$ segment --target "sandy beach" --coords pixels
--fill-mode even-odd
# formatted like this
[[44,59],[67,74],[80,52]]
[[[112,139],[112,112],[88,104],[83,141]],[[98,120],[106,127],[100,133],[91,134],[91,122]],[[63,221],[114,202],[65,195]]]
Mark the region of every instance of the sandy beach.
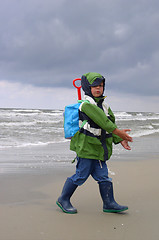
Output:
[[109,161],[108,166],[110,171],[110,175],[113,179],[115,198],[118,203],[128,205],[130,209],[124,213],[116,214],[102,212],[102,202],[100,197],[97,183],[90,177],[86,183],[77,189],[72,198],[72,203],[78,210],[77,214],[71,215],[63,213],[57,206],[55,202],[60,193],[66,178],[74,173],[75,165],[65,168],[55,168],[46,174],[21,174],[1,175],[0,178],[1,185],[0,190],[0,240],[79,240],[133,240],[155,240],[159,239],[159,231],[158,227],[159,211],[158,205],[159,197],[159,190],[158,186],[159,178],[158,173],[159,159],[157,159],[133,161]]

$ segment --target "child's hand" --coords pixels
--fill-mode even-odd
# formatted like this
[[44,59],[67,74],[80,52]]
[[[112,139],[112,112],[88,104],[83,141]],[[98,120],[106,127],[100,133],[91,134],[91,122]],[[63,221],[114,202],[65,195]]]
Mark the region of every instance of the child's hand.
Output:
[[130,132],[132,130],[130,129],[126,129],[120,130],[117,128],[113,131],[114,132],[112,133],[117,135],[124,140],[131,142],[133,142],[132,136],[131,138],[126,132]]
[[128,141],[126,140],[124,140],[120,142],[123,147],[127,150],[131,150],[131,148],[128,144]]

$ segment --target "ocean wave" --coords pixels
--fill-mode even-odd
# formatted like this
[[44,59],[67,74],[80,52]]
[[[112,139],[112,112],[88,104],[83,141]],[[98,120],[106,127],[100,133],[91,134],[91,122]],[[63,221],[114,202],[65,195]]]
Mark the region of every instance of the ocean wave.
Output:
[[[63,110],[57,110],[17,109],[0,109],[0,125],[1,129],[0,148],[17,147],[39,146],[46,145],[53,143],[61,142],[65,142],[63,124]],[[159,114],[154,113],[136,112],[128,112],[124,111],[120,112],[116,111],[115,114],[117,122],[119,129],[131,128],[133,130],[129,133],[134,137],[138,137],[155,135],[159,135]]]
[[56,117],[57,116],[61,117],[63,115],[63,111],[59,110],[55,111],[39,110],[30,110],[24,109],[26,110],[16,109],[11,110],[7,109],[7,110],[0,109],[0,116],[3,117],[11,117],[11,118],[15,116],[15,117],[19,117],[24,116],[24,117],[28,116],[32,117],[33,116],[44,116],[42,117],[48,116],[52,117],[52,116]]
[[157,126],[159,126],[159,123],[152,123],[152,125]]
[[42,142],[38,141],[40,142],[30,143],[32,142],[24,143],[18,143],[15,145],[3,145],[5,146],[0,145],[0,149],[4,149],[15,148],[19,148],[32,147],[45,146],[57,143],[62,143],[70,141],[66,139],[59,139],[61,140],[57,140],[46,142]]
[[13,112],[30,112],[28,113],[35,112],[43,112],[41,110],[37,109],[12,109]]
[[35,120],[35,123],[38,124],[60,124],[61,123],[62,124],[63,123],[63,119],[58,119],[60,120],[56,119],[52,119],[50,120],[45,119],[41,120]]
[[132,115],[128,116],[122,116],[118,117],[117,115],[116,120],[117,121],[140,121],[155,120],[159,120],[159,116],[147,116],[139,115],[133,116],[135,115]]
[[120,117],[118,118],[123,117],[132,117],[132,114],[125,112],[115,112],[114,115],[115,113],[115,117]]
[[14,126],[12,127],[17,126],[27,126],[25,127],[30,126],[37,124],[34,122],[0,122],[0,126],[2,126],[7,127],[5,126],[10,127],[11,127]]
[[0,126],[5,126],[3,127],[8,126],[8,127],[15,126],[31,126],[35,125],[33,126],[40,124],[44,124],[42,125],[47,126],[47,124],[61,124],[62,126],[63,122],[63,119],[58,119],[60,120],[56,119],[49,120],[45,119],[41,120],[37,119],[31,119],[33,120],[23,121],[12,121],[4,122],[0,122]]
[[63,116],[63,112],[59,111],[61,112],[55,112],[51,111],[53,112],[42,112],[42,115],[47,116],[55,116],[53,117],[59,116],[59,117]]
[[152,125],[148,125],[146,126],[141,126],[142,129],[146,129],[145,128],[149,129],[153,129],[154,127]]
[[152,130],[146,130],[138,131],[133,133],[132,131],[131,136],[133,137],[138,137],[147,136],[155,134],[158,134],[159,133],[159,129],[154,129]]

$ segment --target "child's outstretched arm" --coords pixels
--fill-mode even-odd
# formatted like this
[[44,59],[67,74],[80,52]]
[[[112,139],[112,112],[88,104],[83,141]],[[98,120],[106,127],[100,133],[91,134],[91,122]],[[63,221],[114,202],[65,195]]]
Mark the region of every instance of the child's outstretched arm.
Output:
[[133,141],[132,137],[127,134],[127,132],[131,131],[131,129],[125,129],[121,130],[117,128],[114,130],[113,129],[113,134],[117,135],[118,136],[124,140],[128,141],[129,142],[133,142]]
[[120,142],[123,147],[127,150],[131,150],[131,147],[129,145],[127,140],[124,140]]
[[109,119],[106,115],[102,109],[97,106],[96,105],[85,102],[82,104],[81,111],[83,112],[99,126],[103,129],[107,131],[108,133],[112,133],[114,129],[115,130],[117,128],[116,124],[115,124],[110,120]]
[[131,142],[133,141],[131,137],[125,132],[130,131],[131,131],[131,129],[127,129],[119,130],[116,125],[116,124],[111,121],[105,114],[102,109],[101,109],[95,105],[85,102],[82,104],[81,111],[83,112],[90,118],[99,126],[103,129],[107,131],[108,133],[112,133],[120,137],[122,142],[122,140],[125,140]]

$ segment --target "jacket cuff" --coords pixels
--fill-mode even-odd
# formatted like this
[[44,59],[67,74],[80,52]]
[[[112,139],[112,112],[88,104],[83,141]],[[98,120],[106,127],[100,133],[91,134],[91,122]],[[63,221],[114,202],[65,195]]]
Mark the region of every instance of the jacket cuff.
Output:
[[124,140],[118,136],[114,134],[112,134],[113,138],[113,142],[114,144],[118,144],[122,141]]

